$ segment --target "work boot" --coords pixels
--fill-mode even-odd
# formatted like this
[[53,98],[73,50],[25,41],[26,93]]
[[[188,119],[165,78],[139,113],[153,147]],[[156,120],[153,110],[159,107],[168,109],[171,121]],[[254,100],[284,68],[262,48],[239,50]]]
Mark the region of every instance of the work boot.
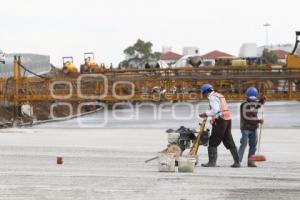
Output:
[[208,163],[200,165],[203,167],[216,167],[217,155],[217,147],[213,147],[209,146],[208,149],[208,153],[209,159]]
[[248,167],[257,167],[257,166],[254,161],[249,161],[248,159]]
[[232,155],[234,162],[233,166],[232,164],[231,167],[235,168],[239,168],[241,165],[240,164],[239,157],[237,151],[237,149],[236,148],[232,148],[231,150],[230,148],[230,151]]

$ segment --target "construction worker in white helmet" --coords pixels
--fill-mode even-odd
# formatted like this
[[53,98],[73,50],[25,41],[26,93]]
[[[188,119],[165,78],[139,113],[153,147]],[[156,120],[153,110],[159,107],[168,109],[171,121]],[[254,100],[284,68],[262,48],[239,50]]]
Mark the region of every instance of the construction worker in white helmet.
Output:
[[232,155],[234,162],[230,167],[239,168],[240,164],[239,158],[235,144],[231,132],[231,114],[229,110],[225,99],[223,95],[217,92],[213,89],[212,85],[208,84],[204,84],[201,88],[201,94],[208,98],[209,104],[210,109],[205,112],[198,115],[203,118],[211,117],[212,131],[211,135],[209,139],[208,154],[209,159],[208,163],[201,165],[204,167],[216,167],[217,155],[217,148],[222,141],[224,145],[227,149],[229,149]]

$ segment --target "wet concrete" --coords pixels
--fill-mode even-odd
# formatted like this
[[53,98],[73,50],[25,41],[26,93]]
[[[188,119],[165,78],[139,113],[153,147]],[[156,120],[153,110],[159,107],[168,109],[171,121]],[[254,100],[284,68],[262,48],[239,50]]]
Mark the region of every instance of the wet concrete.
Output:
[[[130,199],[188,200],[201,199],[300,199],[300,138],[299,129],[272,129],[264,130],[263,135],[262,153],[267,157],[268,161],[260,164],[258,168],[247,168],[244,160],[242,168],[233,169],[228,166],[233,163],[230,154],[222,145],[219,149],[218,168],[204,168],[197,166],[194,173],[158,173],[156,160],[146,165],[143,161],[155,155],[157,152],[165,147],[167,134],[164,129],[70,129],[36,129],[0,129],[0,199],[11,200],[55,199],[66,200],[76,199],[80,200],[103,199],[111,200]],[[200,163],[207,162],[206,148],[201,147],[199,151]],[[56,156],[64,156],[64,165],[56,165]],[[240,136],[239,130],[235,129],[233,133],[236,143]]]
[[[126,109],[111,111],[113,110],[107,110],[107,112],[101,112],[81,118],[71,120],[66,122],[46,124],[36,127],[39,128],[75,128],[73,127],[86,129],[89,128],[115,128],[122,129],[126,128],[131,129],[161,128],[165,129],[172,128],[177,128],[181,125],[193,128],[198,128],[199,119],[198,114],[208,109],[208,104],[205,102],[201,102],[197,104],[193,103],[193,104],[180,103],[176,104],[145,104],[132,107],[127,107]],[[264,120],[265,118],[264,128],[280,129],[285,128],[300,128],[300,101],[282,101],[280,102],[267,102],[264,108]],[[240,103],[230,103],[229,108],[232,114],[232,123],[234,128],[239,128],[239,121],[240,115],[239,111]],[[261,109],[258,117],[262,116]]]

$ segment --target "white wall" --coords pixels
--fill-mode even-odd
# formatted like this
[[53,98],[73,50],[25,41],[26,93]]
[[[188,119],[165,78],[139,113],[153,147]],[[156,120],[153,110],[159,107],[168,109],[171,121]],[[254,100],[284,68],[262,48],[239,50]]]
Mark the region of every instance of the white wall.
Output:
[[258,57],[258,51],[256,43],[244,43],[240,48],[239,57],[244,58],[253,58]]

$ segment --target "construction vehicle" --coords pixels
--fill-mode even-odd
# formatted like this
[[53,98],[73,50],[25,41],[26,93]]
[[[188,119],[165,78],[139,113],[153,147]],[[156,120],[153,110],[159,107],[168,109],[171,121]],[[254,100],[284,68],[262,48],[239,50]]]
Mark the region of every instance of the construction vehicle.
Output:
[[297,55],[295,54],[298,48],[299,41],[298,37],[300,36],[300,31],[296,31],[296,39],[294,47],[291,53],[287,56],[286,63],[286,67],[290,69],[291,68],[293,68],[300,69],[300,55]]
[[92,52],[88,52],[84,53],[84,65],[83,63],[80,67],[80,72],[81,74],[88,73],[95,73],[99,72],[99,67],[95,60],[95,54]]
[[73,62],[73,57],[65,57],[61,58],[63,59],[63,73],[67,75],[76,74],[78,74],[78,71],[76,67]]

